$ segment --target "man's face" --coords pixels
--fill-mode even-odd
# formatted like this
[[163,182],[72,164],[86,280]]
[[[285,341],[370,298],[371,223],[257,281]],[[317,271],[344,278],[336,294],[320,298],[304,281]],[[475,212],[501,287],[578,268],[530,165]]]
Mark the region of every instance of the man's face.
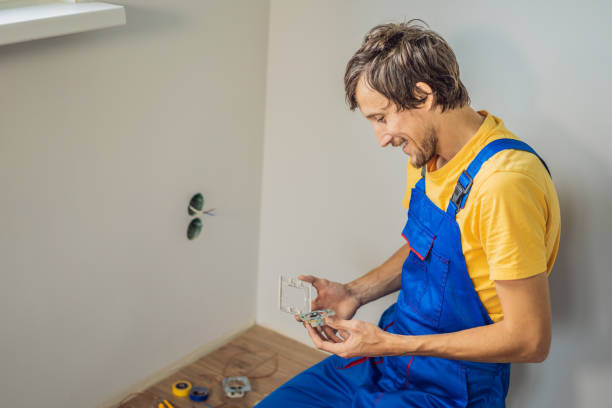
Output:
[[403,152],[410,156],[410,162],[415,168],[420,168],[435,156],[437,145],[437,136],[433,124],[433,113],[424,107],[406,110],[398,112],[395,104],[391,103],[386,97],[370,87],[363,79],[359,81],[356,91],[356,99],[361,112],[372,124],[376,136],[381,147],[391,145],[395,147],[401,147]]

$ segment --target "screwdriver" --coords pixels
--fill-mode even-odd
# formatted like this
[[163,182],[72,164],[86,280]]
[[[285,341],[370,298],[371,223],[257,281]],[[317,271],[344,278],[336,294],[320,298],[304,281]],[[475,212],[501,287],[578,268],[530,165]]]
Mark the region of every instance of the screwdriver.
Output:
[[158,405],[158,408],[175,408],[175,407],[172,403],[167,400],[162,400],[164,401],[160,401]]

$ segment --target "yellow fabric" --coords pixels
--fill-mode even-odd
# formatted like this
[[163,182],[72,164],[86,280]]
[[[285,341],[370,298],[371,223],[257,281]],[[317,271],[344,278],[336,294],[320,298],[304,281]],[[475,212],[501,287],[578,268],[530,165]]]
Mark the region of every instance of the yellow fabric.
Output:
[[[473,186],[464,209],[460,210],[456,219],[461,232],[462,247],[469,275],[480,298],[493,322],[503,319],[502,308],[496,291],[494,281],[526,278],[544,272],[550,273],[557,254],[560,235],[560,211],[557,194],[552,181],[545,168],[536,156],[528,152],[513,150],[503,150],[485,162],[474,179]],[[500,138],[519,139],[508,130],[499,118],[482,111],[486,117],[478,131],[454,157],[439,169],[434,170],[436,158],[428,163],[426,177],[426,193],[429,199],[441,209],[446,210],[459,176],[486,144]],[[411,190],[421,176],[421,170],[413,168],[409,163],[407,173],[407,189],[403,201],[404,207],[408,208]]]

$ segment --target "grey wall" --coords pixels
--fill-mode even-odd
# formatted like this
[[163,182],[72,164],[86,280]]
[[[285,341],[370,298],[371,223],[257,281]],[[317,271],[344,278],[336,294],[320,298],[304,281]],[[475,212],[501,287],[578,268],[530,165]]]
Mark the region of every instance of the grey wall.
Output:
[[[522,1],[507,3],[483,1],[446,2],[388,1],[275,1],[271,3],[257,313],[257,322],[309,343],[303,330],[290,316],[277,311],[277,276],[309,273],[344,282],[359,276],[384,260],[403,243],[399,234],[405,216],[400,202],[403,194],[406,159],[401,152],[379,149],[369,124],[357,113],[350,113],[344,104],[342,80],[345,64],[369,28],[383,22],[422,18],[448,39],[456,53],[475,108],[485,109],[503,118],[510,129],[530,143],[548,161],[560,197],[563,227],[559,257],[551,277],[554,329],[552,349],[548,361],[537,365],[514,365],[509,403],[513,407],[556,407],[603,406],[609,403],[606,392],[612,382],[612,296],[610,217],[612,162],[609,157],[612,145],[609,129],[612,52],[610,21],[612,7],[608,2]],[[373,322],[395,295],[367,307],[356,316]]]
[[[612,8],[607,2],[513,2],[510,6],[492,2],[320,1],[273,1],[269,11],[267,1],[131,1],[126,2],[128,26],[0,48],[0,367],[0,393],[6,406],[94,406],[198,348],[254,320],[309,344],[302,328],[277,309],[277,276],[313,273],[343,282],[369,271],[399,247],[406,158],[398,151],[379,149],[367,122],[344,106],[342,80],[344,66],[366,31],[377,23],[420,17],[445,36],[456,51],[475,108],[490,110],[539,151],[550,164],[561,201],[563,222],[561,249],[551,280],[555,335],[549,360],[540,365],[514,365],[509,405],[547,407],[602,406],[612,376],[612,329],[610,217],[612,162],[608,157],[612,143],[607,130],[612,56],[610,20]],[[187,200],[199,190],[219,215],[205,219],[205,231],[195,243],[185,240]],[[357,318],[374,321],[394,295],[361,309]],[[263,179],[261,175],[264,118],[265,128]]]
[[[9,46],[0,47],[0,368],[0,392],[4,405],[15,407],[93,407],[200,347],[254,321],[268,17],[268,1],[190,1],[132,0],[115,2],[127,5],[128,24],[123,27]],[[199,190],[204,193],[207,207],[216,207],[218,216],[206,218],[202,236],[192,243],[185,238],[188,199]]]

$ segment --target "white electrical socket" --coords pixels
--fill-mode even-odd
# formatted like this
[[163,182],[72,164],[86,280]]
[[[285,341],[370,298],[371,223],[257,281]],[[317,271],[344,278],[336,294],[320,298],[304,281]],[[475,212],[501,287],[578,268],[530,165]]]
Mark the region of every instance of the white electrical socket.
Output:
[[310,313],[314,289],[314,287],[310,283],[302,281],[296,278],[281,276],[279,282],[279,306],[281,311],[292,314]]

